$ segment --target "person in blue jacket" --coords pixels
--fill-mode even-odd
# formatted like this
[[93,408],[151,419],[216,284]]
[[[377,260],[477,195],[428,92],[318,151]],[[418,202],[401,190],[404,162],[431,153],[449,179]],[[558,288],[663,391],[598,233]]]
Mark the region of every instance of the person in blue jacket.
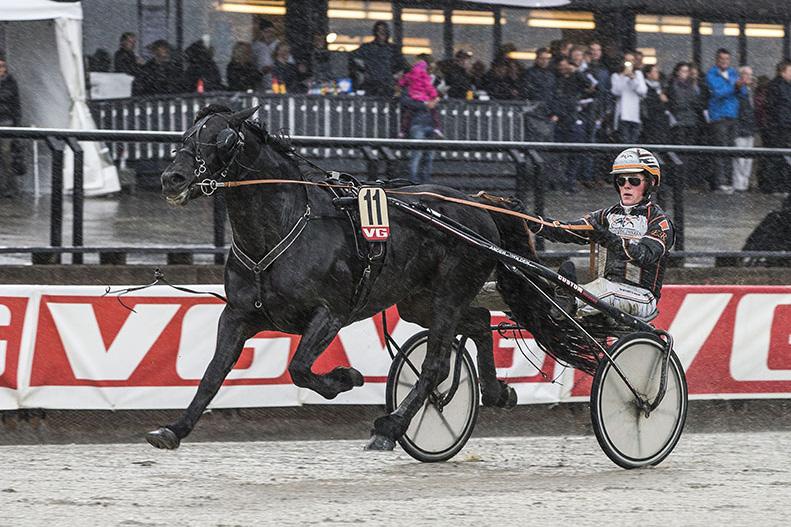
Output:
[[[708,115],[716,144],[723,146],[733,146],[735,142],[737,121],[739,113],[739,95],[747,97],[746,89],[742,82],[736,69],[730,66],[731,62],[730,52],[721,47],[717,52],[715,65],[707,72],[706,79],[710,94],[708,105]],[[733,193],[732,178],[732,164],[729,158],[719,157],[717,160],[714,184],[717,191],[729,194]]]

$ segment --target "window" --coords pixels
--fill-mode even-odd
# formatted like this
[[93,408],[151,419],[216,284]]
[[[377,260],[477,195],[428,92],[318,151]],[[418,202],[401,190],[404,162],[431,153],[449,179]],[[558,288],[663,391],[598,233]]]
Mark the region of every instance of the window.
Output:
[[687,62],[692,60],[692,21],[690,17],[647,15],[637,15],[635,25],[638,50],[644,53],[644,64],[658,64],[660,70],[668,75],[672,72],[674,65],[679,62]]
[[503,43],[512,43],[518,51],[511,53],[511,57],[519,60],[530,61],[535,60],[535,50],[541,47],[549,47],[552,41],[567,38],[579,43],[587,43],[592,37],[591,30],[596,29],[592,12],[572,11],[509,9],[503,9]]
[[455,50],[463,49],[473,53],[473,62],[480,61],[487,65],[491,62],[494,51],[494,31],[495,18],[492,11],[481,11],[453,10],[452,17]]
[[747,62],[753,69],[754,76],[763,76],[774,77],[776,64],[783,59],[783,47],[784,27],[780,25],[747,23],[745,30],[745,34],[747,38]]
[[417,55],[423,53],[429,53],[436,59],[443,59],[443,31],[444,15],[442,10],[404,8],[401,15],[403,32],[402,52],[410,62]]
[[373,24],[380,19],[388,22],[392,33],[392,11],[390,2],[369,2],[359,1],[329,0],[328,5],[329,31],[332,36],[328,46],[331,51],[352,51],[365,42],[373,40],[372,32]]

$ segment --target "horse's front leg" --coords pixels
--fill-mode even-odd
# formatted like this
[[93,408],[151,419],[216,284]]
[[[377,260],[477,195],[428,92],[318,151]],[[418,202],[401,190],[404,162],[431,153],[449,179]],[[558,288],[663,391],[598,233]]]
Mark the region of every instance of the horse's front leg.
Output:
[[262,329],[253,326],[240,311],[233,309],[229,304],[223,311],[219,320],[215,353],[206,370],[201,380],[196,394],[188,407],[178,420],[173,423],[147,434],[146,438],[149,443],[157,448],[170,449],[178,448],[181,440],[189,434],[204,411],[219,389],[241,354],[245,341]]
[[326,349],[343,326],[341,319],[333,314],[325,307],[320,307],[313,316],[303,334],[294,356],[289,365],[289,372],[293,382],[296,386],[308,388],[318,393],[327,399],[332,399],[340,393],[350,390],[356,386],[362,386],[364,382],[362,374],[354,368],[337,367],[327,374],[319,375],[313,373],[311,369],[316,360]]

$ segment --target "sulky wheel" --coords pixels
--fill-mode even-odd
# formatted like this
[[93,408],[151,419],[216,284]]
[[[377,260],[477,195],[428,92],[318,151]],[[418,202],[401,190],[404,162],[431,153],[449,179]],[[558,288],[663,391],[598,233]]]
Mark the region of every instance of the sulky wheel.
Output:
[[[450,373],[414,416],[406,432],[398,441],[404,450],[415,459],[422,462],[446,461],[456,455],[467,442],[475,426],[479,408],[479,383],[473,361],[468,351],[464,348],[459,363],[457,362],[459,341],[455,341],[450,361]],[[423,331],[410,338],[402,347],[402,354],[397,355],[390,368],[386,389],[386,406],[388,414],[393,412],[417,383],[427,349],[428,331]],[[454,371],[458,371],[458,386],[451,399],[443,404],[438,401],[447,396],[453,385]]]
[[[686,418],[688,398],[687,385],[683,369],[675,353],[671,351],[668,364],[666,392],[658,407],[647,414],[639,408],[636,398],[608,359],[602,359],[593,381],[591,393],[591,414],[593,427],[599,444],[609,458],[621,467],[629,469],[659,464],[673,450],[681,435]],[[664,341],[651,333],[633,333],[618,340],[609,350],[609,354],[636,391],[649,401],[654,401],[659,391],[661,375],[665,362]]]

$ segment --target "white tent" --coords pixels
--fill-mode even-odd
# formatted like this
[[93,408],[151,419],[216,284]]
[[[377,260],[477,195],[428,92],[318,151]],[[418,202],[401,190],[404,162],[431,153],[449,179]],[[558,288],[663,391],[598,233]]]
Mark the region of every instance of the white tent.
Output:
[[[0,21],[4,27],[6,54],[10,72],[19,83],[23,125],[51,128],[94,129],[95,125],[86,103],[86,90],[82,54],[82,5],[78,2],[56,2],[48,0],[0,0]],[[84,187],[86,195],[102,195],[120,190],[117,172],[99,143],[80,143],[84,151]],[[71,190],[73,158],[67,148],[64,179],[66,189]]]

